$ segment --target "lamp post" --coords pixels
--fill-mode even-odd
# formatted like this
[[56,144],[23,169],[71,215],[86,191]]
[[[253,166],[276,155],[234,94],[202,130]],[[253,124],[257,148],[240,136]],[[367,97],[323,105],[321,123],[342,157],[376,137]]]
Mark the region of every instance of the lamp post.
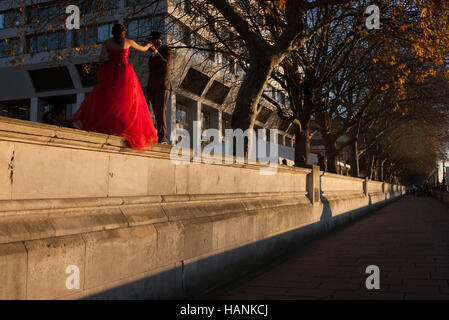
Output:
[[447,191],[446,178],[445,165],[445,161],[444,159],[442,160],[443,166],[443,177],[442,182],[443,190],[446,191]]

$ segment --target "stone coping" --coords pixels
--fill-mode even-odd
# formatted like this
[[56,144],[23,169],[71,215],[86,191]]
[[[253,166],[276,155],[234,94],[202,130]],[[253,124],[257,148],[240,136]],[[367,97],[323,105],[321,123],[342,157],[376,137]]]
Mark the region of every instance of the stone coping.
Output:
[[[0,140],[29,143],[36,144],[70,148],[85,149],[103,152],[126,154],[137,156],[169,159],[172,146],[155,144],[151,150],[142,152],[128,147],[125,139],[117,136],[113,136],[99,133],[85,131],[77,129],[68,128],[28,121],[9,118],[0,116]],[[258,170],[268,166],[261,163],[251,164],[245,163],[241,164],[236,162],[235,156],[233,164],[213,164],[215,165],[239,167]],[[310,173],[311,169],[290,166],[286,166],[279,164],[277,170],[285,172],[290,172],[292,171],[304,174]],[[194,163],[193,154],[193,150],[191,150],[190,161]]]
[[177,203],[184,202],[207,201],[227,200],[231,199],[234,200],[252,198],[282,198],[301,197],[306,196],[306,192],[301,193],[297,192],[285,192],[281,193],[263,192],[258,192],[254,193],[235,193],[213,194],[160,195],[148,196],[112,197],[72,198],[50,199],[34,199],[12,200],[0,200],[0,216],[14,212],[19,211],[64,209],[71,208],[91,208],[106,207],[128,205]]

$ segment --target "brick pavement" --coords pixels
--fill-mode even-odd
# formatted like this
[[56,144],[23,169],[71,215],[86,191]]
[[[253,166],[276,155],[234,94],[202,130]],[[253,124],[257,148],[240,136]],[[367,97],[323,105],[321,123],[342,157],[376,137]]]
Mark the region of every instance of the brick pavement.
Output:
[[[449,209],[436,200],[426,197],[414,197],[410,196],[381,209],[358,221],[308,245],[286,260],[269,270],[226,291],[219,299],[272,299],[276,300],[299,299],[449,299]],[[377,265],[380,270],[380,290],[366,290],[365,281],[369,275],[364,272],[367,265]]]

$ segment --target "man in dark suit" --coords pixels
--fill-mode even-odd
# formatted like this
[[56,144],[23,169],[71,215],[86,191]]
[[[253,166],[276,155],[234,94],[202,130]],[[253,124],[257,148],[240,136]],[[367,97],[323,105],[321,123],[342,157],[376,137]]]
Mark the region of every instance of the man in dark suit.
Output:
[[151,55],[149,59],[149,76],[147,86],[147,93],[153,109],[156,118],[159,143],[163,143],[166,144],[168,142],[166,120],[166,111],[168,100],[170,96],[171,86],[171,78],[170,74],[172,62],[172,52],[168,47],[162,44],[163,35],[158,32],[151,32],[151,33],[148,39],[155,47],[150,47]]

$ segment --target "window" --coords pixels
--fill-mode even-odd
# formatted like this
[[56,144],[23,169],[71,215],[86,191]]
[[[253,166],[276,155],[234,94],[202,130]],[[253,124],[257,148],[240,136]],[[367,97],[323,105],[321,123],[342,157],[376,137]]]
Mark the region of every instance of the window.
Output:
[[20,20],[18,16],[18,11],[8,11],[4,12],[0,12],[0,29],[11,28],[16,27],[20,25]]
[[77,47],[83,45],[81,44],[88,45],[101,43],[103,42],[111,37],[112,37],[112,31],[113,23],[109,23],[111,24],[106,24],[98,26],[82,27],[80,30],[76,30],[75,35],[75,39],[74,43]]
[[126,2],[126,6],[130,7],[131,6],[139,5],[144,4],[148,4],[148,0],[127,0]]
[[[115,9],[119,8],[120,2],[120,0],[96,0],[92,1],[80,0],[77,2],[81,12],[100,12],[104,10],[108,10]],[[133,1],[131,2],[135,2],[137,1]]]
[[210,79],[208,76],[192,68],[190,68],[182,82],[180,87],[196,95],[201,96],[206,86]]
[[30,118],[30,101],[28,100],[21,100],[19,101],[14,101],[0,102],[0,116],[3,116],[18,119],[25,120],[29,120]]
[[67,121],[72,119],[73,110],[75,110],[76,104],[76,95],[65,95],[63,96],[54,96],[43,98],[39,98],[43,106],[44,104],[43,111],[44,112],[46,112],[50,110],[54,107],[58,105],[62,105],[65,106],[66,113],[66,117]]
[[146,39],[150,35],[151,31],[156,31],[164,33],[165,28],[165,21],[163,17],[159,16],[160,17],[145,18],[137,19],[129,21],[127,27],[128,31],[127,32],[127,37],[135,39]]
[[76,67],[82,83],[83,88],[84,87],[91,87],[95,86],[98,82],[97,78],[97,74],[99,67],[99,63],[93,63],[77,64]]
[[225,137],[225,130],[227,129],[231,129],[231,116],[227,114],[223,113],[222,116],[222,136]]
[[106,25],[98,26],[97,31],[97,40],[99,43],[102,42],[106,41],[108,39],[112,36],[112,29],[113,25],[112,24],[108,24]]
[[281,92],[280,91],[276,91],[276,101],[280,104],[285,105],[285,95]]
[[28,71],[29,74],[36,92],[51,91],[58,90],[71,89],[75,89],[69,72],[67,67],[59,67],[57,68],[51,68],[31,70]]
[[210,128],[210,112],[206,111],[202,111],[201,113],[202,129],[203,131]]
[[230,90],[230,88],[215,80],[214,79],[213,83],[206,94],[206,98],[218,104],[222,104],[227,96]]
[[264,89],[265,94],[273,98],[275,98],[276,90],[275,92],[275,88],[272,85],[268,84],[267,83],[265,90]]
[[[266,107],[262,107],[262,108],[257,117],[257,120],[263,123],[265,123],[270,117],[273,112],[272,110]],[[260,106],[259,107],[260,109]]]
[[188,108],[185,107],[181,105],[177,105],[176,110],[176,125],[177,123],[178,127],[187,128],[188,126]]
[[59,19],[62,23],[66,16],[65,11],[65,7],[58,5],[54,2],[53,3],[44,5],[40,4],[27,9],[27,23],[29,24],[33,23],[34,24],[38,24],[42,22],[47,23],[52,23]]
[[19,39],[3,39],[1,40],[0,41],[0,58],[3,57],[13,56],[21,53],[21,48],[20,44]]
[[287,130],[289,127],[291,123],[291,122],[286,120],[282,120],[279,126],[279,130],[285,132],[287,132]]
[[186,27],[176,22],[172,21],[169,26],[167,32],[176,40],[188,45],[191,45],[192,40],[191,37],[191,31]]
[[211,61],[215,62],[216,57],[216,53],[213,50],[215,49],[213,45],[209,43],[208,48],[210,51],[208,53],[208,57]]
[[[203,132],[208,129],[212,127],[211,126],[210,112],[206,111],[202,111],[201,114],[201,128],[202,132]],[[201,140],[201,144],[202,148],[203,148],[208,145],[212,140],[213,142],[213,138],[212,137],[208,139],[203,139]]]
[[43,52],[53,50],[62,49],[66,47],[66,34],[63,32],[57,32],[49,34],[44,34],[29,36],[27,38],[27,52],[32,53]]
[[241,66],[237,64],[236,68],[236,72],[239,77],[242,78],[244,77],[245,73],[241,67]]

